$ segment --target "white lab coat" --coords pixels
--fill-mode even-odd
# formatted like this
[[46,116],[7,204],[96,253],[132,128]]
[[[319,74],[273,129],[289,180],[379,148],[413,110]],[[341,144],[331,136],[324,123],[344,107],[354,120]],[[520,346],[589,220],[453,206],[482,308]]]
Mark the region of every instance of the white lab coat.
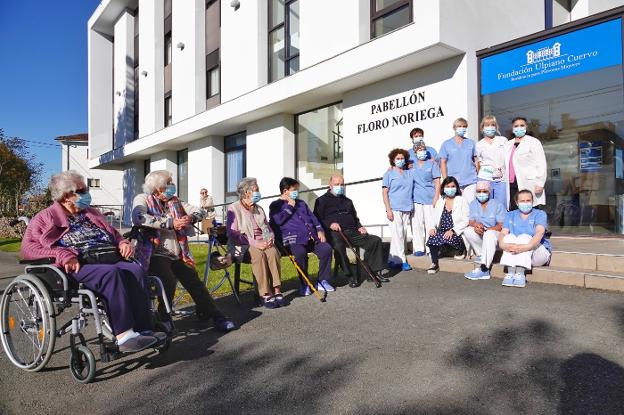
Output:
[[[518,190],[530,190],[533,194],[533,205],[546,205],[545,190],[539,196],[534,193],[535,186],[544,187],[547,176],[547,166],[545,154],[541,142],[536,138],[526,134],[516,149],[513,158],[513,162]],[[507,195],[509,195],[509,159],[514,146],[514,141],[513,139],[508,142],[505,159],[505,180],[507,184]],[[507,208],[509,208],[509,196]]]
[[[456,235],[461,235],[468,225],[469,219],[469,206],[464,200],[462,196],[456,196],[454,199],[451,215],[453,220],[453,229]],[[433,219],[433,226],[439,226],[442,213],[445,203],[446,196],[443,196],[438,199],[433,211],[432,217]]]

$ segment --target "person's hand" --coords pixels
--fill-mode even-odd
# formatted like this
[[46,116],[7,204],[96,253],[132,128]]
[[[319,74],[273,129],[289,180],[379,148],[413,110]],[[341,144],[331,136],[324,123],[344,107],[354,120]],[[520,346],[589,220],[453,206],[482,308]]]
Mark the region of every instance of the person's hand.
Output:
[[429,230],[429,234],[430,236],[434,236],[436,233],[436,229],[433,229],[433,228]]
[[360,234],[365,235],[368,233],[366,228],[362,226],[362,227],[359,228],[358,231]]
[[72,257],[64,266],[65,272],[68,274],[72,273],[76,273],[79,271],[80,267],[80,263],[79,263],[77,258],[76,257]]
[[286,200],[288,204],[289,205],[293,207],[294,207],[296,202],[295,199],[290,198],[292,197],[287,197]]
[[266,241],[266,247],[265,249],[273,247],[273,242],[274,244],[273,238],[270,238],[270,239]]
[[328,240],[326,240],[326,236],[324,231],[318,231],[317,233],[318,239],[319,237],[320,242],[324,243]]
[[478,236],[483,236],[485,229],[484,225],[480,223],[478,223],[474,225],[474,229]]
[[506,243],[501,245],[501,249],[512,254],[515,254],[516,252],[515,253],[517,245],[517,244],[510,243]]
[[268,248],[268,242],[263,240],[258,242],[257,243],[256,247],[261,250],[264,250]]
[[393,212],[391,210],[387,210],[386,214],[389,221],[392,222],[394,218]]
[[188,215],[181,218],[173,220],[173,225],[175,230],[180,230],[184,228],[190,224],[191,223],[191,219]]
[[135,250],[134,245],[133,246],[130,242],[124,241],[122,241],[118,246],[119,251],[122,257],[126,259],[131,258],[129,257],[133,256]]
[[331,223],[330,225],[330,229],[337,232],[341,231],[341,226],[337,223]]
[[528,244],[515,244],[512,250],[511,251],[512,254],[517,254],[528,251],[530,247]]
[[536,185],[534,189],[534,192],[536,196],[541,195],[543,192],[544,188]]
[[455,233],[451,230],[447,230],[443,235],[443,239],[447,240],[451,240],[454,234]]

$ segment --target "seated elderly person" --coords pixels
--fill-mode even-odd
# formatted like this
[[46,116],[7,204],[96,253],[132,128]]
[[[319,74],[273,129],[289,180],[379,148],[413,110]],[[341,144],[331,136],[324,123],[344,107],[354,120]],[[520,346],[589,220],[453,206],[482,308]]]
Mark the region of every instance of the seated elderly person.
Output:
[[518,209],[508,212],[505,218],[502,231],[499,236],[499,245],[503,252],[500,263],[508,267],[502,285],[512,287],[526,287],[526,277],[525,272],[535,266],[543,266],[550,262],[552,248],[550,242],[545,236],[547,225],[547,217],[546,212],[533,208],[533,193],[526,189],[518,192],[515,196],[515,201]]
[[281,255],[274,245],[274,234],[269,225],[263,208],[258,205],[261,197],[256,178],[246,177],[238,184],[237,189],[239,200],[231,204],[228,209],[226,226],[227,230],[229,251],[237,261],[243,261],[246,257],[250,258],[253,273],[258,285],[259,294],[263,305],[267,308],[275,308],[286,305],[284,298],[281,292]]
[[345,196],[345,188],[343,175],[333,174],[330,180],[329,190],[315,201],[314,213],[319,219],[328,232],[328,240],[337,253],[342,270],[349,280],[349,287],[354,288],[359,285],[358,275],[352,275],[346,251],[346,243],[339,234],[341,230],[354,247],[365,249],[364,261],[372,272],[376,273],[382,282],[389,282],[388,278],[381,275],[381,271],[386,267],[383,255],[382,239],[375,235],[369,235],[365,227],[361,225],[352,201]]
[[[326,241],[325,234],[323,228],[306,203],[298,198],[299,184],[297,180],[284,176],[279,185],[281,197],[270,204],[270,223],[277,237],[277,241],[283,244],[287,252],[291,252],[297,263],[307,275],[308,265],[308,251],[314,252],[319,259],[319,268],[317,286],[318,291],[336,291],[329,281],[331,273],[332,248]],[[312,294],[310,287],[301,279],[300,294],[304,296]]]
[[490,198],[490,181],[479,181],[476,187],[476,198],[469,205],[469,221],[468,226],[464,231],[464,236],[468,243],[472,248],[476,255],[475,263],[477,264],[476,268],[471,272],[464,274],[465,278],[472,280],[490,279],[490,269],[497,249],[499,232],[500,232],[507,212],[504,206],[498,200]]
[[54,258],[56,265],[62,269],[72,278],[94,292],[105,301],[108,317],[120,351],[125,353],[143,350],[166,338],[164,333],[152,332],[152,325],[148,294],[144,282],[145,275],[140,265],[125,261],[134,254],[134,247],[118,233],[96,209],[90,208],[91,198],[83,176],[76,172],[69,170],[52,176],[48,186],[54,203],[36,215],[31,221],[22,240],[21,254],[24,259]]
[[[170,302],[173,300],[178,279],[188,292],[196,305],[196,315],[201,320],[212,319],[217,329],[227,332],[236,328],[235,324],[220,312],[206,287],[199,278],[189,246],[188,237],[194,235],[193,223],[199,222],[205,217],[205,211],[182,201],[176,195],[176,187],[173,183],[172,174],[166,170],[158,170],[147,174],[143,187],[144,193],[136,196],[133,203],[132,219],[133,224],[141,227],[141,235],[137,244],[137,258],[148,272],[159,276]],[[165,312],[162,306],[159,312]]]

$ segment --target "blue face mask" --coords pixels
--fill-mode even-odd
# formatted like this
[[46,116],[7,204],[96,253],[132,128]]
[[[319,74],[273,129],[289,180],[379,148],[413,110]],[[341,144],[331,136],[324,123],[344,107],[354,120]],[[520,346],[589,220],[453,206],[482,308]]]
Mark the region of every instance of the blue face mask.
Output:
[[417,159],[420,160],[426,160],[427,158],[427,151],[417,151],[416,154]]
[[256,191],[252,193],[251,202],[254,204],[258,203],[261,199],[261,193],[257,191]]
[[167,185],[164,192],[163,191],[164,196],[168,199],[170,199],[174,196],[175,196],[177,190],[175,185],[174,184],[171,184]]
[[532,203],[518,203],[518,208],[521,212],[525,214],[529,213],[533,210],[533,206]]
[[484,127],[483,132],[484,135],[488,137],[493,137],[495,136],[497,131],[495,126],[488,126],[488,127]]
[[455,129],[455,133],[459,136],[462,137],[466,134],[467,128],[461,127]]
[[455,196],[457,192],[457,188],[455,187],[445,187],[444,190],[444,194],[449,197],[453,197]]
[[403,159],[397,159],[399,160],[395,160],[395,163],[394,161],[395,166],[399,168],[403,168],[405,165],[405,160]]
[[484,203],[488,201],[489,199],[489,194],[487,193],[477,193],[475,196],[477,200],[481,203]]
[[344,195],[345,191],[345,189],[343,185],[334,185],[332,188],[333,193],[337,196],[341,196]]
[[78,198],[74,201],[74,205],[79,209],[85,209],[89,207],[90,207],[92,201],[92,197],[89,192],[84,192],[86,193],[76,193],[77,197]]
[[526,128],[524,127],[514,127],[513,130],[513,134],[518,138],[522,138],[526,133]]
[[299,194],[297,190],[292,190],[294,191],[290,191],[290,198],[294,200],[296,200],[298,198],[298,194]]

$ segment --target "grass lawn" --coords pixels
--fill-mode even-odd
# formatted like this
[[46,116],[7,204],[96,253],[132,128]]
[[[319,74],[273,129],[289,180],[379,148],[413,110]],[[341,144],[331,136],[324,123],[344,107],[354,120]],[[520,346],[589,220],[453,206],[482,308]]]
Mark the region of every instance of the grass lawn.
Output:
[[0,252],[19,252],[21,245],[21,239],[19,238],[0,238]]

